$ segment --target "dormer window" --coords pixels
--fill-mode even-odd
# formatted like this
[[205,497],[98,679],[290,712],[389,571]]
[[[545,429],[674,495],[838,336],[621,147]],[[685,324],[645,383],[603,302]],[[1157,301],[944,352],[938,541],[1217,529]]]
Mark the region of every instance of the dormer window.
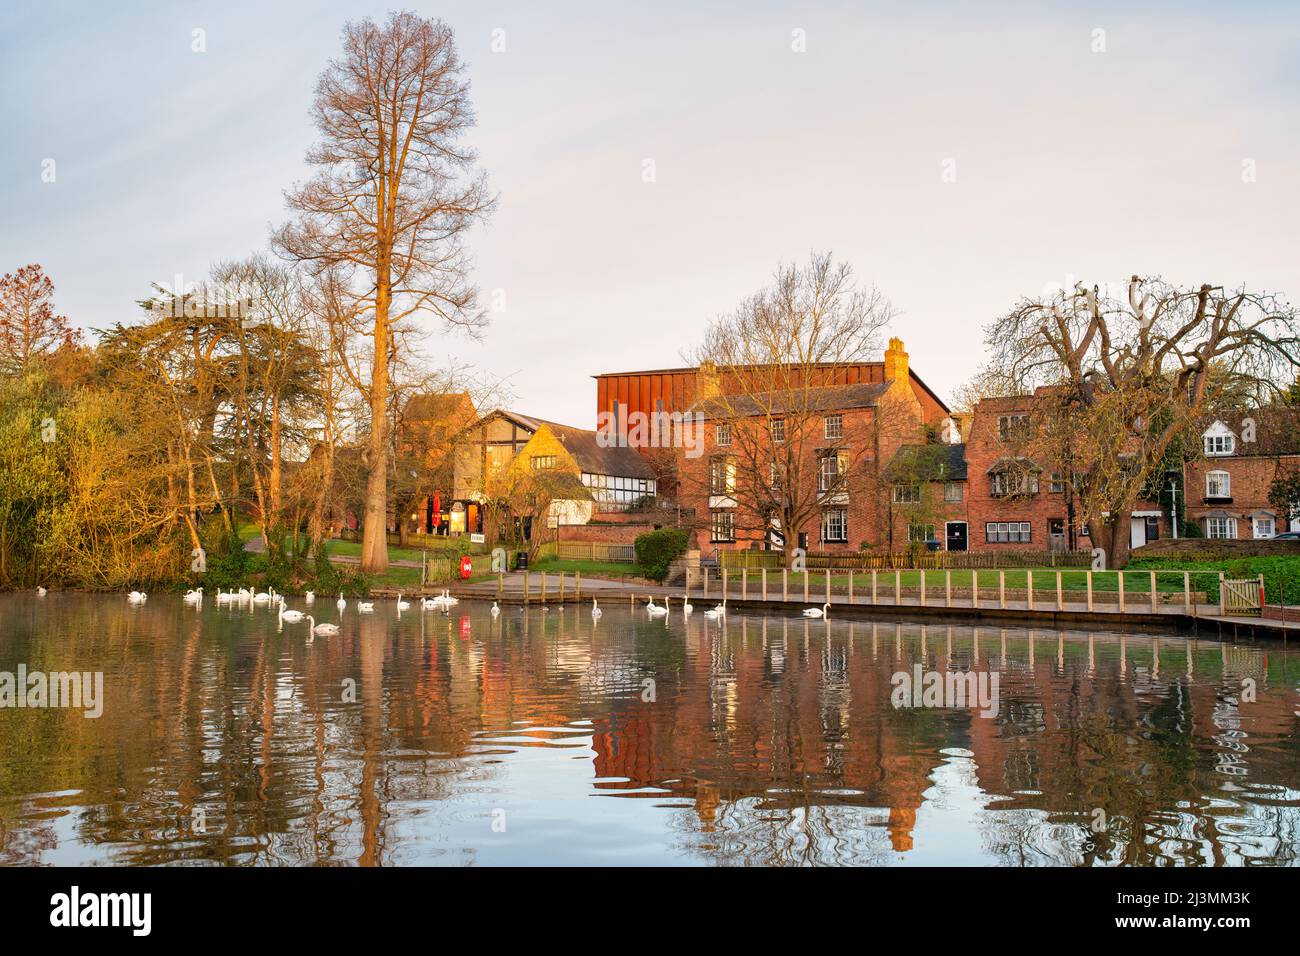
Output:
[[1227,456],[1235,453],[1235,436],[1222,422],[1215,422],[1213,426],[1204,433],[1203,438],[1204,452],[1206,456]]

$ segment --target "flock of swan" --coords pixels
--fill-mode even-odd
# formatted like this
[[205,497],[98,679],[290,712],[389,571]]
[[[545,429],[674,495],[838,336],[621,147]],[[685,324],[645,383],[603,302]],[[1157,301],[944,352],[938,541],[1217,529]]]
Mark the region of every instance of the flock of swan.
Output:
[[[241,588],[237,591],[219,589],[216,596],[218,606],[252,607],[267,605],[278,607],[278,619],[283,622],[296,623],[307,620],[313,634],[330,635],[339,633],[339,625],[325,622],[317,624],[312,615],[285,606],[285,597],[271,588],[261,593],[249,588]],[[420,599],[421,609],[445,611],[461,603],[445,588],[438,596]],[[656,605],[653,596],[648,598],[645,609],[650,618],[667,618],[670,613],[671,596],[665,595],[663,605]],[[827,602],[820,607],[811,606],[802,610],[804,618],[829,618],[831,604]],[[726,616],[726,597],[713,608],[704,610],[705,617],[715,621]],[[187,604],[202,606],[203,587],[186,591],[183,600]],[[139,605],[147,602],[147,592],[132,591],[127,594],[127,603]],[[358,613],[374,613],[375,601],[357,601]],[[393,602],[398,612],[412,608],[399,591]],[[687,596],[682,596],[681,601],[682,617],[688,617],[694,609]],[[592,621],[599,620],[603,612],[593,597],[591,611]],[[335,604],[341,615],[348,603],[341,592]],[[493,618],[498,617],[501,610],[498,602],[494,601],[489,611]],[[305,603],[314,604],[315,592],[307,591],[304,596]],[[37,596],[45,596],[45,588],[37,588]],[[542,611],[550,610],[543,604]]]

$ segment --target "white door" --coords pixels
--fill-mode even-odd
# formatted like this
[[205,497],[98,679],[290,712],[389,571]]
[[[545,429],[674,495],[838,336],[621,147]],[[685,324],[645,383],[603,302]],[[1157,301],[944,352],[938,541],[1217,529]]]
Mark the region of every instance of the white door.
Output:
[[1146,528],[1146,522],[1144,517],[1131,517],[1131,525],[1130,544],[1131,548],[1137,548],[1143,546],[1147,543]]

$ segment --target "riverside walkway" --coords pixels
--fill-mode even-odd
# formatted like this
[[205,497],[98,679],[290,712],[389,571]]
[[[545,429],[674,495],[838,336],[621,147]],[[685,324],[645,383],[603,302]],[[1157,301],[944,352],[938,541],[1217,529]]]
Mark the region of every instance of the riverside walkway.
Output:
[[[782,572],[734,572],[722,577],[702,571],[691,574],[688,586],[666,587],[635,580],[624,581],[545,572],[508,572],[490,580],[426,586],[424,593],[435,594],[446,588],[459,598],[499,601],[503,604],[552,605],[596,599],[608,605],[625,600],[632,606],[652,599],[678,604],[686,595],[698,612],[724,601],[729,609],[789,613],[830,604],[830,616],[839,616],[1008,623],[1203,631],[1230,636],[1288,637],[1300,631],[1300,611],[1295,620],[1277,620],[1237,611],[1224,603],[1228,589],[1219,581],[1220,602],[1210,602],[1192,587],[1193,571],[1135,571],[1118,573],[1119,590],[1094,589],[1092,571],[1026,572],[1026,587],[1008,587],[1005,572],[982,572],[984,579],[996,574],[998,583],[991,586],[965,572],[914,572],[883,570],[847,573],[813,572],[796,577]],[[1084,576],[1084,588],[1065,586],[1070,577]],[[911,584],[904,576],[918,577]]]

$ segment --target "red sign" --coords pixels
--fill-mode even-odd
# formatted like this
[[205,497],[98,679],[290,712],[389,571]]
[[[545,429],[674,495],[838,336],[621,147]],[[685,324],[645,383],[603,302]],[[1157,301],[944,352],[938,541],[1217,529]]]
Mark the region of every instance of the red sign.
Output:
[[467,580],[470,578],[472,570],[472,561],[469,555],[463,555],[461,562],[461,576],[463,580]]

